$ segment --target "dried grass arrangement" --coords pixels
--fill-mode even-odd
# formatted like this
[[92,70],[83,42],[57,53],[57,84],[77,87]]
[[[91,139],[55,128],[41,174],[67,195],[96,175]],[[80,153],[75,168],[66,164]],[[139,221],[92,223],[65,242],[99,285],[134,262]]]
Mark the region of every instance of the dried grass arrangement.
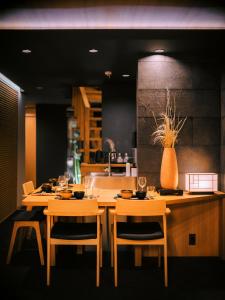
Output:
[[110,150],[110,152],[116,152],[115,144],[112,139],[108,138],[106,138],[105,142],[108,143]]
[[175,144],[177,141],[178,135],[183,127],[187,117],[181,119],[180,116],[176,117],[176,108],[175,97],[173,98],[173,102],[171,103],[169,90],[167,88],[167,98],[166,111],[160,114],[160,116],[158,120],[156,118],[153,111],[152,111],[155,122],[155,124],[156,128],[152,135],[154,143],[159,143],[165,148],[174,148]]

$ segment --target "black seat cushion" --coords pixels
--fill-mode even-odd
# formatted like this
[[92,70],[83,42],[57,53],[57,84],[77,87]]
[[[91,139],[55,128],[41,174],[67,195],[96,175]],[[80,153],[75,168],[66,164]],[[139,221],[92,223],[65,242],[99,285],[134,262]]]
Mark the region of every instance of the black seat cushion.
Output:
[[41,221],[45,219],[46,218],[42,211],[34,210],[29,211],[23,210],[17,210],[14,216],[12,217],[12,221]]
[[38,206],[34,207],[31,209],[37,211],[35,212],[40,212],[44,214],[43,212],[46,207],[47,206]]
[[157,222],[143,222],[137,223],[121,222],[117,222],[117,237],[120,238],[134,240],[149,240],[163,238],[163,232],[159,223]]
[[95,239],[97,236],[97,224],[95,223],[82,223],[62,222],[56,222],[53,226],[51,232],[51,238],[61,239],[74,240],[91,239]]

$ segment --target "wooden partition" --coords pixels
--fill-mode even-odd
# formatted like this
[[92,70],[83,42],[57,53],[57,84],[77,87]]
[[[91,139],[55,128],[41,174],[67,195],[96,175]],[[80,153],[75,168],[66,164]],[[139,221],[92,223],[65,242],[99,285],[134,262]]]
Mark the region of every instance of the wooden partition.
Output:
[[[183,203],[171,205],[167,203],[167,205],[171,210],[171,214],[167,216],[168,242],[168,255],[171,256],[219,256],[223,257],[223,237],[224,233],[221,224],[221,216],[224,205],[223,206],[224,199],[214,199],[210,199],[210,200],[190,202],[191,203]],[[156,249],[152,249],[146,248],[143,255],[148,256],[157,255]]]
[[[168,252],[170,256],[219,256],[220,249],[219,248],[219,213],[220,205],[222,200],[218,201],[209,201],[193,203],[190,205],[177,205],[171,207],[172,214],[168,218]],[[192,241],[196,245],[191,245]]]
[[35,187],[36,185],[36,108],[33,104],[32,106],[27,106],[25,109],[25,181],[33,181]]
[[102,127],[102,110],[101,106],[102,100],[102,95],[101,91],[97,88],[87,87],[73,87],[72,98],[72,104],[74,111],[74,117],[77,123],[77,128],[79,132],[79,137],[76,139],[79,143],[79,152],[83,153],[83,161],[86,163],[90,163],[92,154],[98,150],[102,150],[102,133],[101,135]]
[[137,186],[137,177],[127,176],[85,176],[84,182],[84,184],[86,180],[91,180],[93,188],[96,188],[105,190],[116,189],[119,191],[121,190],[119,189],[130,189],[134,191],[136,190]]

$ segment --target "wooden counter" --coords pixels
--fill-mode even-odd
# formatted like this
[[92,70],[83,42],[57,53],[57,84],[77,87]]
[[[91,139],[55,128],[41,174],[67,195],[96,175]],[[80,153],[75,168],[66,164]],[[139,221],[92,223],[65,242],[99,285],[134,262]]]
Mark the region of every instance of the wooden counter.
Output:
[[[182,196],[157,196],[156,199],[165,199],[168,207],[171,209],[171,213],[167,218],[168,240],[168,256],[220,256],[225,258],[225,249],[223,244],[225,239],[225,226],[223,217],[225,214],[225,201],[224,203],[225,193],[217,192],[212,195],[193,195],[186,193]],[[148,256],[156,254],[155,250],[146,249],[144,255]],[[190,245],[190,234],[195,234],[195,245]]]
[[[92,164],[86,163],[81,163],[81,176],[83,177],[88,175],[92,172],[105,172],[105,170],[108,166],[108,163],[96,163]],[[112,162],[111,166],[111,170],[113,173],[113,169],[118,168],[124,169],[123,170],[123,172],[125,172],[126,164],[124,163],[117,163],[113,164]]]
[[110,190],[117,189],[119,193],[121,189],[130,189],[134,191],[137,189],[137,177],[127,176],[85,176],[84,181],[84,182],[89,179],[91,179],[92,183],[94,188],[105,190]]
[[[191,195],[186,193],[182,196],[158,196],[153,200],[148,201],[156,201],[159,199],[164,199],[171,212],[167,217],[168,239],[168,256],[219,256],[225,259],[225,247],[224,243],[225,239],[225,226],[224,222],[225,210],[225,193],[217,192],[212,195]],[[116,199],[113,198],[119,191],[118,189],[105,189],[99,190],[100,197],[98,199],[99,206],[112,207],[116,205]],[[54,198],[54,196],[49,196],[28,196],[22,201],[23,205],[30,206],[47,206],[49,199]],[[145,248],[144,255],[149,256],[156,255],[155,249]],[[189,234],[195,234],[196,244],[191,246],[189,243]],[[140,258],[139,254],[139,260],[136,265],[141,264]],[[111,222],[109,219],[109,226]]]

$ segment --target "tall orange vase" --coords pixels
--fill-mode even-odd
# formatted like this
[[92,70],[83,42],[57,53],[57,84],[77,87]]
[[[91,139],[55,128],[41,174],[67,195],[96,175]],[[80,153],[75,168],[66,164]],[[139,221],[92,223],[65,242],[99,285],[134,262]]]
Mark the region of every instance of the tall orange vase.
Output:
[[176,152],[174,148],[164,148],[163,153],[161,165],[160,179],[161,187],[164,189],[176,189],[178,185],[178,168],[177,161]]

